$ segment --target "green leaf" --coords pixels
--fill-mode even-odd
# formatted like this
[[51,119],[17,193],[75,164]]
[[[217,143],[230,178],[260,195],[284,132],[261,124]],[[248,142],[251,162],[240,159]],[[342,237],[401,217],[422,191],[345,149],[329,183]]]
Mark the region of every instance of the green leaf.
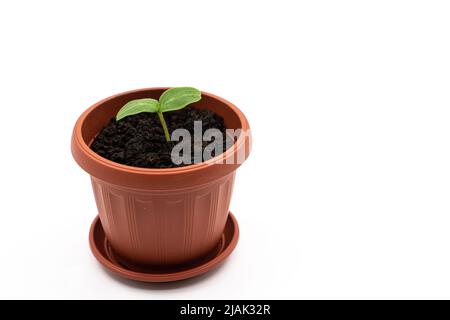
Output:
[[181,109],[192,103],[199,101],[201,98],[201,92],[195,88],[189,87],[178,87],[176,88],[172,88],[165,91],[161,96],[159,100],[160,106],[159,112],[163,112],[172,111]]
[[116,120],[118,121],[125,117],[136,114],[144,112],[149,112],[153,113],[157,112],[159,108],[159,104],[157,100],[149,98],[143,98],[145,99],[141,99],[133,100],[125,104],[119,111],[116,116]]

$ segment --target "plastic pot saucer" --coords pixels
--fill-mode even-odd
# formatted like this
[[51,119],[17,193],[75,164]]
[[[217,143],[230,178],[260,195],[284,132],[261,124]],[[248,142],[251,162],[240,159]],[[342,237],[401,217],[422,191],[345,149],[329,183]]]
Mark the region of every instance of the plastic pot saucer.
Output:
[[230,211],[222,236],[214,249],[205,256],[192,262],[174,267],[150,267],[136,266],[122,260],[114,252],[110,244],[105,235],[102,225],[98,216],[94,220],[91,226],[89,240],[91,250],[96,259],[108,270],[122,277],[133,280],[145,282],[169,282],[187,279],[203,274],[219,266],[232,252],[236,247],[239,237],[239,229],[237,221],[233,214]]

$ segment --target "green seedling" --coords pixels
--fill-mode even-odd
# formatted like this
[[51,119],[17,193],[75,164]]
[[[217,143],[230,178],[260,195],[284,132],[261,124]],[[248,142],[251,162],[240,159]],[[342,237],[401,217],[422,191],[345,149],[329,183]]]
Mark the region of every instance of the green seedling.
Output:
[[189,87],[178,87],[165,90],[158,100],[150,98],[139,99],[133,100],[125,104],[119,111],[116,116],[116,122],[128,116],[138,114],[144,112],[157,113],[167,141],[171,141],[169,131],[163,115],[164,112],[179,110],[192,103],[199,101],[201,98],[201,92],[195,88]]

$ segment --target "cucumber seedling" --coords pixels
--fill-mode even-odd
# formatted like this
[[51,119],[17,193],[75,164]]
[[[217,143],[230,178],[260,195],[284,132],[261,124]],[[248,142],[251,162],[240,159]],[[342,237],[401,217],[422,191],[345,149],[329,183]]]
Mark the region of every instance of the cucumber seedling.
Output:
[[201,98],[201,92],[195,88],[189,87],[178,87],[174,88],[171,88],[163,92],[159,99],[159,101],[155,99],[149,98],[138,99],[130,101],[123,106],[116,115],[116,122],[128,116],[138,114],[144,112],[157,113],[167,142],[171,141],[169,131],[163,115],[164,112],[179,110],[192,103],[199,101]]

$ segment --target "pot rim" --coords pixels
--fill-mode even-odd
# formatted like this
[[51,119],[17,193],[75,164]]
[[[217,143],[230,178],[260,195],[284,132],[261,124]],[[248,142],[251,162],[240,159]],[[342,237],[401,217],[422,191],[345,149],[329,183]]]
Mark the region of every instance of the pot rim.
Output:
[[[139,92],[151,90],[166,90],[171,87],[149,87],[145,88],[131,90],[112,95],[99,101],[94,104],[81,114],[76,123],[74,129],[74,137],[80,149],[85,155],[98,164],[116,170],[126,173],[130,173],[148,175],[163,175],[195,172],[217,164],[226,164],[226,159],[233,157],[241,147],[246,145],[246,134],[241,134],[233,145],[221,154],[206,161],[199,163],[176,168],[149,168],[135,167],[122,164],[109,160],[95,153],[85,142],[82,136],[82,126],[87,116],[95,109],[106,102],[117,97]],[[201,91],[201,94],[221,102],[233,111],[238,117],[241,124],[240,128],[244,131],[250,130],[248,122],[243,113],[232,103],[225,99],[205,91]]]

